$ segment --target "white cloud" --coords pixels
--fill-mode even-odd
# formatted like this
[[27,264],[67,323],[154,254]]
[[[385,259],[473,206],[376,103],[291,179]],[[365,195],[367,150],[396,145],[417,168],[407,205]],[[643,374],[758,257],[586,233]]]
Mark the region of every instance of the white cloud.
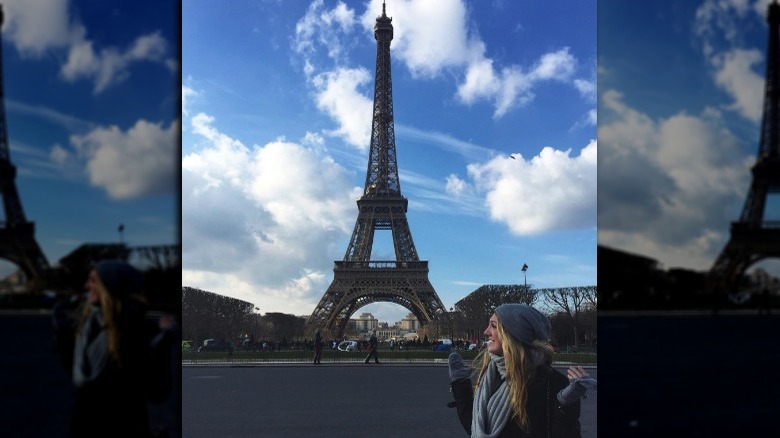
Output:
[[765,23],[768,1],[757,1],[752,6],[748,0],[705,0],[697,10],[693,33],[710,65],[715,84],[734,100],[728,108],[755,123],[760,122],[762,110],[761,105],[763,98],[763,52],[756,47],[748,47],[743,35],[745,29]]
[[468,169],[469,176],[473,179],[476,190],[485,195],[485,203],[493,220],[505,223],[513,234],[520,235],[532,235],[556,230],[595,227],[596,219],[596,160],[597,144],[595,140],[584,147],[577,156],[571,157],[571,150],[561,151],[546,146],[537,156],[527,160],[517,153],[514,159],[503,156],[497,157],[485,163],[469,164]]
[[182,85],[181,98],[182,113],[185,117],[189,115],[189,105],[192,101],[191,99],[198,96],[198,92],[197,92],[188,85]]
[[324,111],[338,123],[339,128],[326,133],[343,138],[348,143],[359,149],[364,150],[369,147],[371,132],[371,122],[373,110],[372,101],[357,89],[368,84],[371,80],[368,71],[362,68],[354,69],[339,68],[333,71],[317,75],[313,81],[316,91],[316,99],[318,108]]
[[[176,144],[180,130],[180,123],[177,119],[166,129],[159,123],[153,123],[140,119],[136,124],[125,132],[116,126],[96,128],[84,135],[72,135],[70,140],[75,149],[80,160],[85,161],[86,169],[91,185],[105,189],[109,196],[115,199],[127,199],[152,194],[173,192],[176,187],[176,172],[173,171],[177,158]],[[65,156],[55,148],[52,152],[52,158],[56,160]]]
[[341,30],[347,33],[355,23],[355,15],[354,10],[348,8],[343,2],[339,1],[335,9],[325,12],[321,17],[323,21],[329,25],[337,23]]
[[128,68],[131,63],[137,61],[147,61],[160,62],[164,61],[163,57],[167,49],[167,42],[160,36],[158,31],[151,34],[138,37],[130,48],[121,53],[115,48],[102,49],[97,53],[92,42],[87,40],[80,40],[71,45],[67,61],[61,68],[61,75],[68,81],[72,82],[83,77],[95,79],[94,93],[98,94],[110,86],[121,82],[129,76]]
[[591,80],[575,79],[574,84],[575,88],[580,92],[581,96],[589,100],[595,100],[596,94],[596,82]]
[[3,38],[12,43],[22,55],[38,57],[43,55],[48,49],[67,47],[74,38],[84,33],[83,26],[77,23],[71,23],[68,17],[68,0],[4,0],[3,5],[4,19]]
[[319,134],[307,133],[300,144],[279,139],[262,146],[247,146],[216,128],[213,117],[201,113],[192,118],[192,130],[201,140],[182,160],[182,204],[184,221],[182,231],[188,238],[182,243],[186,268],[183,272],[183,284],[243,299],[257,304],[261,309],[300,314],[302,309],[311,309],[321,297],[334,259],[340,258],[344,243],[351,230],[360,189],[349,184],[350,175],[330,158],[321,153],[324,140]]
[[342,36],[351,32],[355,24],[354,11],[346,6],[343,2],[339,1],[336,7],[331,10],[325,10],[323,0],[314,0],[310,5],[305,15],[296,23],[295,36],[292,42],[293,50],[303,57],[307,76],[316,71],[314,57],[318,49],[324,49],[330,59],[339,62],[343,61],[344,51]]
[[69,151],[58,144],[55,144],[52,148],[50,152],[50,156],[52,160],[57,164],[62,165],[66,163],[71,159],[72,159],[72,155]]
[[[394,51],[393,56],[405,63],[413,75],[425,78],[432,78],[438,76],[442,70],[451,67],[461,67],[472,61],[477,62],[482,59],[485,49],[484,44],[476,37],[468,33],[468,14],[465,2],[458,0],[440,0],[436,2],[402,1],[393,2],[388,9],[388,17],[404,17],[393,21],[394,32],[392,46]],[[382,7],[382,0],[371,0],[367,6],[366,11],[359,19],[365,31],[372,33],[377,17],[381,15]]]
[[[470,30],[467,6],[462,0],[447,0],[436,2],[423,2],[401,1],[392,4],[392,15],[405,18],[394,23],[393,56],[405,63],[412,75],[424,78],[435,78],[448,69],[463,73],[463,80],[457,87],[456,95],[461,102],[469,105],[481,100],[492,101],[495,108],[494,117],[500,118],[513,108],[528,104],[534,99],[533,87],[540,82],[551,80],[569,82],[576,69],[577,62],[567,47],[541,55],[530,68],[517,65],[498,66],[495,61],[485,55],[487,47],[476,32]],[[382,1],[372,0],[360,20],[365,30],[372,32],[376,17],[381,13]]]
[[662,120],[654,120],[623,103],[620,93],[610,90],[603,95],[603,110],[617,117],[599,126],[598,135],[602,149],[599,162],[599,206],[606,206],[599,209],[599,243],[619,247],[658,259],[666,265],[702,269],[709,268],[723,245],[730,221],[735,220],[749,182],[749,166],[755,158],[741,152],[740,142],[716,120],[709,119],[715,115],[711,110],[699,117],[681,113]]
[[457,175],[452,174],[447,176],[445,189],[447,193],[457,198],[461,197],[464,193],[470,190],[468,183],[458,177]]
[[462,103],[471,104],[480,99],[484,99],[497,94],[501,87],[493,67],[493,60],[485,59],[478,62],[472,63],[467,68],[464,82],[458,87],[457,94]]
[[694,33],[701,41],[704,55],[711,56],[718,46],[724,42],[731,46],[741,44],[742,31],[740,22],[746,18],[751,12],[763,17],[766,10],[767,1],[758,1],[753,9],[750,9],[748,0],[705,0],[697,9],[693,29]]
[[168,44],[158,31],[137,37],[131,46],[123,52],[114,47],[96,47],[94,42],[87,38],[88,30],[83,24],[69,18],[69,5],[67,0],[6,0],[4,4],[5,22],[4,37],[14,45],[22,56],[37,58],[47,55],[51,51],[66,50],[67,58],[60,70],[62,78],[71,82],[83,78],[94,80],[94,93],[98,94],[111,86],[119,83],[128,77],[130,65],[135,62],[143,61],[160,63],[169,67],[178,63],[174,60],[165,58],[168,48]]
[[496,84],[500,90],[495,94],[496,104],[496,108],[494,114],[494,118],[499,118],[505,114],[509,110],[515,106],[522,106],[532,101],[535,96],[531,89],[533,82],[532,76],[524,74],[520,69],[503,69],[501,76],[501,80]]
[[569,79],[574,72],[576,60],[569,52],[569,48],[565,48],[555,52],[544,54],[534,66],[529,76],[534,80],[553,80],[564,81]]
[[748,50],[736,49],[713,58],[712,62],[715,68],[715,83],[732,96],[735,101],[731,107],[750,121],[757,123],[761,122],[763,95],[764,91],[764,77],[753,68],[760,65],[763,57],[758,49]]
[[[515,65],[499,66],[494,59],[486,57],[486,46],[477,33],[470,29],[467,5],[461,0],[442,0],[437,2],[422,2],[400,1],[393,3],[390,15],[404,18],[393,22],[394,34],[392,45],[393,57],[403,63],[416,78],[427,79],[439,78],[445,71],[450,71],[461,80],[456,86],[456,95],[459,101],[468,105],[484,100],[491,102],[495,108],[494,117],[500,118],[513,108],[525,105],[534,99],[533,87],[543,81],[562,81],[582,91],[583,84],[576,84],[571,80],[578,63],[567,47],[541,54],[533,65],[526,67]],[[382,0],[372,0],[361,17],[355,18],[355,13],[341,2],[331,10],[325,9],[323,0],[315,0],[296,26],[296,35],[292,45],[295,52],[301,57],[305,74],[314,82],[323,77],[354,69],[344,67],[347,62],[345,48],[350,43],[349,36],[356,22],[360,23],[366,33],[373,34],[373,28],[382,10]],[[324,50],[335,66],[320,65],[316,56],[318,50]],[[353,132],[351,128],[340,125],[338,133]],[[344,122],[330,109],[328,113],[339,123]]]

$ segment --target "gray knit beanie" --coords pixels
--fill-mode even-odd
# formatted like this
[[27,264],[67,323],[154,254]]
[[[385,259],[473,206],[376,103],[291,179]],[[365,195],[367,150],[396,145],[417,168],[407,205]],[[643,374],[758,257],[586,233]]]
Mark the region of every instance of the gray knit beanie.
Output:
[[532,346],[535,340],[549,341],[551,332],[551,324],[548,318],[538,310],[526,304],[504,304],[496,307],[495,312],[502,324],[511,335],[514,338],[525,345]]
[[119,260],[105,260],[96,264],[94,268],[98,276],[110,295],[122,298],[132,294],[141,294],[143,286],[143,278],[140,272],[135,268],[126,262]]

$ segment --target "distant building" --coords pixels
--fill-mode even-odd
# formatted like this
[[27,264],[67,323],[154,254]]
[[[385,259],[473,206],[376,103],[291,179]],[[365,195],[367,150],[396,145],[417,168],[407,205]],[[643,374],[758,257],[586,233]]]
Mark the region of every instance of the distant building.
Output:
[[421,325],[418,319],[410,312],[400,323],[401,329],[410,332],[416,332],[420,329]]
[[378,328],[379,322],[371,313],[363,313],[358,318],[349,320],[355,322],[355,329],[359,332],[365,332],[375,330]]

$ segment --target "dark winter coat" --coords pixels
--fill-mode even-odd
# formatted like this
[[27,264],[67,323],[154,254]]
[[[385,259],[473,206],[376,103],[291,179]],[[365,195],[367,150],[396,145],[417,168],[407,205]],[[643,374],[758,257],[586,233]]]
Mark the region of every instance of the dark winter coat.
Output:
[[[549,366],[543,365],[536,369],[529,379],[526,407],[528,415],[528,429],[524,432],[514,416],[509,421],[499,436],[504,437],[563,438],[580,438],[580,426],[579,422],[580,408],[580,402],[562,408],[557,401],[557,393],[568,385],[570,381],[566,377]],[[467,378],[457,380],[451,383],[452,392],[455,399],[459,420],[466,431],[471,435],[471,426],[473,413],[473,391],[471,379]]]
[[[127,320],[122,332],[122,355],[124,359],[121,365],[110,359],[103,369],[87,381],[78,383],[71,421],[71,437],[92,436],[143,437],[151,436],[148,414],[148,401],[162,401],[171,388],[170,376],[167,369],[168,364],[171,338],[155,344],[153,349],[150,342],[157,333],[156,328],[139,313]],[[101,330],[93,334],[87,342],[96,343],[93,347],[97,349],[107,349],[105,338],[99,334]]]

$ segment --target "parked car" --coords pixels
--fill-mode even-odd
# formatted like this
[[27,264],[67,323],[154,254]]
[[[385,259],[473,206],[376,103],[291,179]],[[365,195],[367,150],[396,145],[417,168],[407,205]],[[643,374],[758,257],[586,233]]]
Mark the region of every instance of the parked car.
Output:
[[441,339],[438,345],[437,344],[434,348],[435,351],[450,351],[452,350],[453,344],[451,340],[449,339]]
[[358,349],[358,342],[353,340],[348,340],[342,342],[338,344],[337,349],[340,351],[346,351],[344,352],[353,351],[357,351]]
[[217,341],[213,339],[208,339],[204,341],[204,345],[198,348],[198,352],[216,352],[220,351],[231,352],[235,349],[231,342],[225,341]]
[[479,350],[483,349],[487,347],[487,341],[483,341],[480,343],[471,343],[468,348],[469,351]]

